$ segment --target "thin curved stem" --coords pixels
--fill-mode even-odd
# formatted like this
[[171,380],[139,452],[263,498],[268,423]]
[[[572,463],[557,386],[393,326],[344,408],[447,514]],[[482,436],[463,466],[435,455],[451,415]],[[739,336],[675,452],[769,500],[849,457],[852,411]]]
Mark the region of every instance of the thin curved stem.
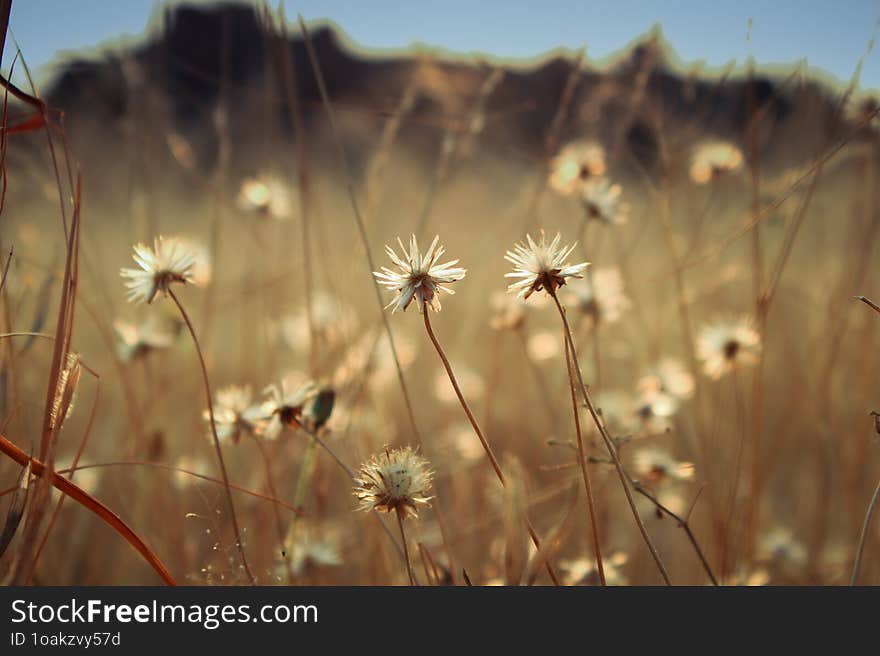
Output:
[[[150,467],[178,474],[184,474],[193,478],[223,486],[223,481],[193,471],[156,462],[144,461],[111,461],[113,462],[93,463],[55,470],[55,474],[64,475],[84,470],[101,468],[134,466],[139,467]],[[298,508],[280,499],[245,488],[230,482],[231,489],[254,498],[270,502],[291,511],[296,516],[301,516],[301,512]],[[16,490],[17,486],[0,491],[0,497],[10,494]]]
[[217,431],[213,407],[213,401],[207,369],[201,348],[193,326],[186,311],[172,290],[168,288],[168,293],[176,305],[187,327],[195,346],[199,358],[207,400],[211,430],[216,453],[223,480],[225,493],[235,536],[237,546],[244,569],[249,578],[252,585],[256,585],[256,581],[251,571],[244,551],[244,547],[232,497],[228,476]]
[[606,586],[606,579],[600,545],[599,530],[597,525],[595,504],[590,479],[580,423],[579,412],[576,395],[574,375],[572,371],[572,364],[571,353],[566,339],[566,361],[569,378],[569,387],[573,413],[578,452],[578,457],[587,498],[597,572],[602,586]]
[[408,546],[403,524],[403,519],[401,511],[398,509],[396,512],[398,525],[400,533],[409,581],[411,586],[416,586],[415,578],[409,554]]
[[674,512],[662,503],[641,485],[634,483],[633,486],[636,491],[651,502],[658,510],[672,518],[684,530],[687,537],[700,561],[703,568],[708,577],[714,586],[719,586],[719,583],[712,570],[705,555],[696,538],[689,524],[689,520]]
[[[318,433],[301,424],[298,426],[305,432],[312,437],[315,443],[331,456],[331,457],[345,472],[353,482],[357,480],[355,472],[343,462],[335,452],[316,434]],[[404,548],[398,544],[392,532],[381,518],[375,509],[372,513],[383,530],[387,535],[398,552],[403,558],[408,558]]]
[[[332,105],[315,49],[305,23],[300,15],[298,21],[320,96],[330,124],[331,132],[343,173],[346,188],[360,239],[365,252],[371,273],[377,270],[373,257],[365,223],[358,202],[347,154],[341,140]],[[421,439],[408,389],[389,322],[385,313],[381,289],[374,276],[370,275],[385,332],[388,338],[391,353],[412,429],[419,443]]]
[[167,585],[176,585],[175,581],[164,565],[150,548],[146,544],[123,520],[105,505],[87,493],[71,481],[61,476],[50,468],[46,467],[40,460],[30,457],[6,438],[0,435],[0,451],[24,467],[30,462],[31,470],[34,476],[40,477],[45,474],[49,476],[52,484],[55,488],[92,512],[110,526],[137,550],[159,575]]
[[[285,547],[285,536],[284,525],[280,511],[277,506],[273,504],[272,508],[276,524],[280,549],[288,577],[289,584],[293,578],[293,573],[290,555]],[[265,447],[260,438],[255,435],[251,435],[258,448],[264,465],[267,488],[272,497],[277,498],[279,496],[275,487],[271,464],[271,459]],[[299,514],[292,520],[296,523]]]
[[851,587],[855,585],[860,571],[863,553],[867,538],[868,531],[873,514],[876,508],[877,503],[880,498],[880,483],[878,483],[867,510],[862,527],[859,542],[857,549],[852,573],[850,583]]
[[574,364],[574,371],[576,372],[583,399],[604,442],[617,471],[629,506],[642,537],[650,552],[665,583],[671,585],[668,573],[656,548],[653,543],[641,518],[635,504],[627,477],[619,458],[616,447],[597,413],[583,380],[571,331],[564,308],[559,301],[555,292],[548,289],[548,292],[553,299],[563,323],[565,334]]
[[[502,486],[506,488],[506,480],[496,457],[478,424],[463,395],[447,357],[433,331],[430,321],[427,306],[421,310],[426,331],[442,362],[458,399],[486,454]],[[529,519],[526,518],[527,529],[536,548],[540,551],[541,547],[540,540]],[[547,561],[545,566],[550,577],[555,585],[560,584],[551,564]]]

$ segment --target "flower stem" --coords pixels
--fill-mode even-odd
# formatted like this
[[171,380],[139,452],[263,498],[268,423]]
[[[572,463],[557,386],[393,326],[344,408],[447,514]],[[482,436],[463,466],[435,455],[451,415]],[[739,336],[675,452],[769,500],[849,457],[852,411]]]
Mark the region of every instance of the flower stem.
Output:
[[219,439],[216,428],[212,395],[206,366],[201,348],[193,326],[187,313],[174,292],[169,288],[168,293],[176,305],[187,327],[195,346],[200,363],[207,400],[211,430],[217,457],[223,480],[226,497],[235,536],[237,546],[243,566],[249,578],[252,585],[256,585],[256,581],[250,569],[244,550],[243,543],[238,523],[225,464]]
[[576,394],[576,386],[572,366],[571,353],[566,339],[566,360],[569,378],[569,385],[578,449],[578,458],[584,483],[589,509],[594,551],[598,576],[602,586],[606,586],[606,579],[600,545],[599,532],[596,519],[596,512],[581,430]]
[[[457,397],[487,456],[502,486],[506,488],[506,480],[498,461],[479,426],[462,393],[449,362],[433,331],[430,321],[427,307],[422,307],[422,314],[426,330],[443,364]],[[540,540],[530,521],[526,518],[527,529],[536,548],[540,551],[541,547]],[[551,564],[547,561],[545,566],[550,577],[555,585],[560,584]]]
[[628,503],[639,530],[666,584],[671,585],[667,571],[658,552],[651,539],[635,505],[628,481],[614,444],[597,413],[583,380],[570,328],[565,311],[554,291],[548,288],[548,292],[554,301],[564,326],[565,335],[583,399],[604,442],[617,471]]
[[[353,482],[357,480],[355,472],[342,461],[326,442],[322,440],[316,432],[301,423],[300,428],[310,436],[315,443],[331,456],[331,457],[345,472]],[[372,513],[383,530],[388,536],[398,553],[405,559],[407,556],[404,549],[398,544],[391,531],[381,518],[375,509]]]
[[406,537],[403,524],[403,519],[401,511],[398,509],[396,512],[397,518],[403,549],[410,585],[415,586],[416,585],[415,578],[409,554]]
[[868,529],[880,495],[880,483],[878,483],[867,510],[864,520],[856,553],[850,584],[852,587],[856,584],[860,570],[863,552],[867,539]]

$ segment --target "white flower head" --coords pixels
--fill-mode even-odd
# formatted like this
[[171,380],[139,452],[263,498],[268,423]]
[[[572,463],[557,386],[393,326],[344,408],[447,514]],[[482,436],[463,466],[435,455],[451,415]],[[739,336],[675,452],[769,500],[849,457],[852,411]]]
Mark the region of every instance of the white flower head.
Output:
[[743,366],[750,366],[757,363],[761,346],[760,334],[753,328],[750,318],[746,317],[737,320],[723,321],[703,327],[697,345],[697,357],[703,361],[706,375],[717,380],[727,373]]
[[594,324],[603,323],[614,323],[619,321],[624,311],[631,307],[631,302],[624,292],[624,284],[619,269],[613,267],[595,268],[590,278],[586,282],[573,285],[568,296],[573,306],[588,315],[592,320]]
[[693,394],[695,385],[693,376],[679,360],[669,357],[665,357],[652,367],[648,373],[640,379],[637,385],[639,390],[643,394],[648,394],[661,392],[672,396],[680,400],[689,399]]
[[313,329],[317,344],[325,348],[335,348],[343,345],[349,335],[354,334],[357,327],[357,314],[355,309],[341,302],[327,293],[319,291],[313,295],[311,308],[304,307],[291,314],[285,315],[275,320],[270,320],[268,326],[270,336],[279,338],[292,350],[299,353],[307,353],[314,347],[311,342]]
[[692,480],[694,473],[694,467],[692,463],[678,461],[666,452],[656,448],[643,448],[635,453],[633,463],[635,472],[651,482],[660,483],[671,481],[683,481]]
[[660,390],[643,390],[638,396],[635,403],[635,412],[637,421],[644,434],[649,434],[666,432],[672,428],[672,420],[680,405],[680,400],[672,395]]
[[182,326],[178,321],[157,319],[154,315],[150,315],[146,321],[138,324],[121,319],[114,321],[114,329],[117,335],[117,353],[120,359],[125,362],[139,358],[154,350],[163,349],[172,346]]
[[396,295],[386,308],[392,308],[392,313],[401,310],[405,311],[413,299],[417,299],[420,312],[424,312],[426,305],[436,312],[440,312],[439,292],[454,293],[447,285],[465,278],[466,269],[455,266],[459,260],[454,260],[438,265],[438,261],[445,252],[445,247],[438,245],[439,237],[435,237],[427,251],[422,255],[419,250],[415,235],[412,235],[408,252],[402,241],[398,237],[398,243],[403,254],[399,257],[390,246],[386,246],[386,253],[399,270],[398,272],[383,266],[381,272],[373,272],[377,281],[391,291],[395,291]]
[[[285,544],[290,560],[291,569],[295,575],[300,575],[304,572],[315,568],[341,565],[343,560],[339,549],[337,531],[333,530],[328,534],[322,535],[316,526],[308,522],[301,521],[293,523],[285,539]],[[287,565],[283,565],[279,569],[282,573]]]
[[490,320],[490,327],[494,330],[518,330],[524,327],[527,317],[526,313],[528,306],[522,299],[512,296],[502,291],[498,291],[493,293],[489,300],[494,313]]
[[628,206],[621,201],[622,187],[618,184],[613,184],[608,178],[602,177],[589,180],[583,187],[581,200],[586,214],[589,219],[612,225],[620,225],[625,223],[627,219]]
[[725,173],[738,170],[743,162],[742,152],[734,145],[725,141],[713,140],[700,143],[695,149],[691,160],[690,175],[691,179],[698,184],[705,184]]
[[[213,407],[215,423],[218,438],[222,441],[230,441],[238,443],[243,435],[257,435],[260,421],[263,413],[259,407],[252,405],[252,392],[250,386],[242,386],[230,385],[217,390]],[[206,410],[203,414],[205,420],[210,422],[210,413]]]
[[[560,561],[560,565],[565,573],[565,581],[566,585],[589,586],[599,586],[600,580],[594,557],[583,557],[573,560]],[[627,554],[619,551],[604,559],[603,568],[607,586],[627,586],[628,582],[624,569],[628,559]]]
[[551,188],[563,195],[571,195],[577,193],[589,181],[604,174],[606,169],[605,158],[605,151],[601,145],[593,141],[576,141],[566,145],[551,162],[551,171],[549,181]]
[[127,298],[129,302],[140,303],[151,303],[160,290],[167,295],[171,284],[193,282],[193,269],[195,265],[195,256],[179,239],[159,237],[155,238],[153,249],[141,243],[134,245],[133,258],[140,268],[136,269],[126,268],[121,269],[120,275],[127,280],[125,284],[128,289]]
[[269,439],[275,439],[284,427],[298,427],[304,411],[304,407],[318,392],[318,388],[314,382],[308,380],[303,382],[298,376],[287,376],[278,384],[273,384],[266,387],[263,393],[269,398],[259,406],[259,410],[249,411],[248,415],[257,425],[256,433]]
[[292,215],[292,206],[290,189],[281,179],[274,175],[264,174],[257,177],[244,179],[237,198],[239,208],[243,211],[281,221],[289,219]]
[[807,549],[794,535],[790,529],[784,526],[774,526],[761,536],[758,545],[758,555],[760,560],[769,563],[776,563],[796,567],[803,566],[807,558]]
[[407,446],[399,449],[386,449],[363,464],[355,481],[354,495],[360,502],[358,510],[386,512],[398,512],[403,519],[409,516],[417,517],[419,506],[428,504],[431,498],[429,494],[434,474],[427,461],[419,455],[412,447]]
[[575,248],[576,243],[566,247],[560,246],[561,236],[558,232],[554,239],[548,244],[542,231],[540,242],[536,243],[531,236],[527,234],[525,244],[515,243],[514,250],[506,252],[505,259],[514,265],[514,271],[506,274],[505,277],[520,279],[508,286],[508,292],[517,292],[518,297],[527,298],[536,291],[546,290],[551,295],[555,294],[557,288],[566,284],[566,278],[581,278],[589,263],[569,264],[565,261]]

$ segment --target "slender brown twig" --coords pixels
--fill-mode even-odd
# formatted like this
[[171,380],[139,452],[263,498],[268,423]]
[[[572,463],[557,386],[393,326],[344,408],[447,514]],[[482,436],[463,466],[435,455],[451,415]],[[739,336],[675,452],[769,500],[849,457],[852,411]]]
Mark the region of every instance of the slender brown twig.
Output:
[[876,508],[877,503],[880,498],[880,483],[878,483],[868,507],[862,527],[853,567],[850,583],[851,587],[856,584],[861,566],[863,552],[867,538],[868,531],[873,514]]
[[416,585],[414,572],[412,566],[409,554],[408,546],[403,524],[402,513],[399,508],[396,512],[398,526],[400,531],[401,541],[403,546],[404,558],[406,562],[407,573],[409,578],[409,582],[412,587]]
[[227,503],[238,549],[243,567],[252,585],[256,585],[256,580],[250,569],[245,553],[242,539],[233,501],[226,467],[217,431],[213,407],[213,401],[207,369],[201,349],[194,328],[186,311],[173,291],[168,288],[168,293],[177,307],[187,327],[195,346],[201,367],[209,414],[209,421],[218,463],[221,471]]
[[629,482],[619,458],[616,448],[597,412],[584,383],[578,362],[577,353],[565,311],[558,298],[557,294],[549,287],[548,292],[553,299],[563,323],[565,334],[574,364],[574,368],[583,399],[604,442],[617,471],[628,503],[639,530],[666,584],[671,585],[667,571],[660,556],[649,535],[636,507],[630,488]]
[[[367,257],[370,272],[377,270],[372,254],[370,243],[359,205],[345,149],[340,139],[333,108],[317,56],[307,28],[301,14],[298,21],[319,91],[330,125],[339,160],[343,170],[348,195],[361,241]],[[381,289],[371,274],[376,298],[379,306],[383,324],[388,340],[412,429],[419,443],[421,440],[408,390],[403,373],[390,325],[384,310],[384,304]]]
[[652,503],[658,510],[667,515],[677,522],[678,526],[683,529],[700,561],[705,572],[713,585],[718,586],[719,583],[714,574],[703,551],[698,542],[689,524],[689,519],[686,517],[682,517],[663,504],[652,494],[637,481],[633,481],[633,486],[634,490]]
[[606,586],[606,579],[600,545],[599,531],[597,525],[595,504],[588,469],[580,422],[572,364],[571,353],[566,339],[565,344],[566,360],[569,378],[569,387],[573,413],[578,452],[578,457],[588,503],[589,513],[597,571],[601,585]]
[[[858,546],[856,552],[850,583],[851,587],[856,584],[861,566],[862,558],[864,549],[867,539],[868,529],[880,495],[880,484],[879,482],[870,501],[862,526]],[[880,306],[864,296],[855,296],[854,298],[866,304],[876,312],[880,314]]]
[[[442,362],[458,399],[488,458],[492,467],[502,486],[506,488],[506,480],[496,457],[487,441],[462,393],[447,357],[433,331],[430,321],[428,308],[424,306],[422,314],[426,331]],[[529,519],[526,518],[527,529],[536,548],[540,550],[541,546],[540,540]],[[547,561],[545,567],[554,585],[560,585],[552,565]]]

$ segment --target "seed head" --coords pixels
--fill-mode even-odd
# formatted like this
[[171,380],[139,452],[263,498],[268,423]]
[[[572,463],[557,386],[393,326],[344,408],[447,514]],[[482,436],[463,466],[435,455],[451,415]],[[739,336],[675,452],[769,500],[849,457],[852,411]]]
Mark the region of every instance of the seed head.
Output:
[[548,244],[542,231],[540,242],[536,243],[528,234],[526,238],[526,244],[519,243],[514,245],[514,250],[506,252],[505,259],[514,265],[514,271],[506,274],[505,277],[521,279],[507,287],[509,292],[517,292],[518,297],[527,298],[536,291],[546,290],[549,294],[554,294],[557,288],[566,284],[566,278],[581,278],[589,263],[569,265],[566,260],[577,244],[560,248],[561,235],[557,233],[556,237]]
[[417,517],[419,505],[427,505],[431,498],[429,494],[434,473],[429,467],[429,463],[411,447],[407,446],[399,449],[386,449],[363,464],[355,481],[354,495],[360,502],[359,511],[399,512],[403,518],[410,516]]
[[136,269],[126,268],[121,269],[120,274],[126,281],[128,301],[136,303],[151,303],[160,290],[167,295],[171,284],[193,282],[193,270],[195,266],[195,256],[179,239],[159,237],[155,238],[153,249],[141,243],[134,245],[133,258],[140,268]]
[[396,295],[386,308],[392,308],[392,313],[407,309],[413,299],[417,299],[420,313],[424,311],[426,305],[436,312],[441,310],[438,294],[442,291],[453,295],[453,290],[446,286],[465,277],[466,269],[455,266],[459,260],[454,260],[441,264],[436,263],[445,252],[445,248],[438,244],[439,237],[435,237],[425,254],[420,253],[415,235],[412,235],[408,252],[402,241],[398,237],[398,242],[402,253],[399,257],[390,246],[386,246],[386,253],[399,270],[398,272],[383,266],[381,272],[373,272],[376,280],[391,291],[395,291]]

